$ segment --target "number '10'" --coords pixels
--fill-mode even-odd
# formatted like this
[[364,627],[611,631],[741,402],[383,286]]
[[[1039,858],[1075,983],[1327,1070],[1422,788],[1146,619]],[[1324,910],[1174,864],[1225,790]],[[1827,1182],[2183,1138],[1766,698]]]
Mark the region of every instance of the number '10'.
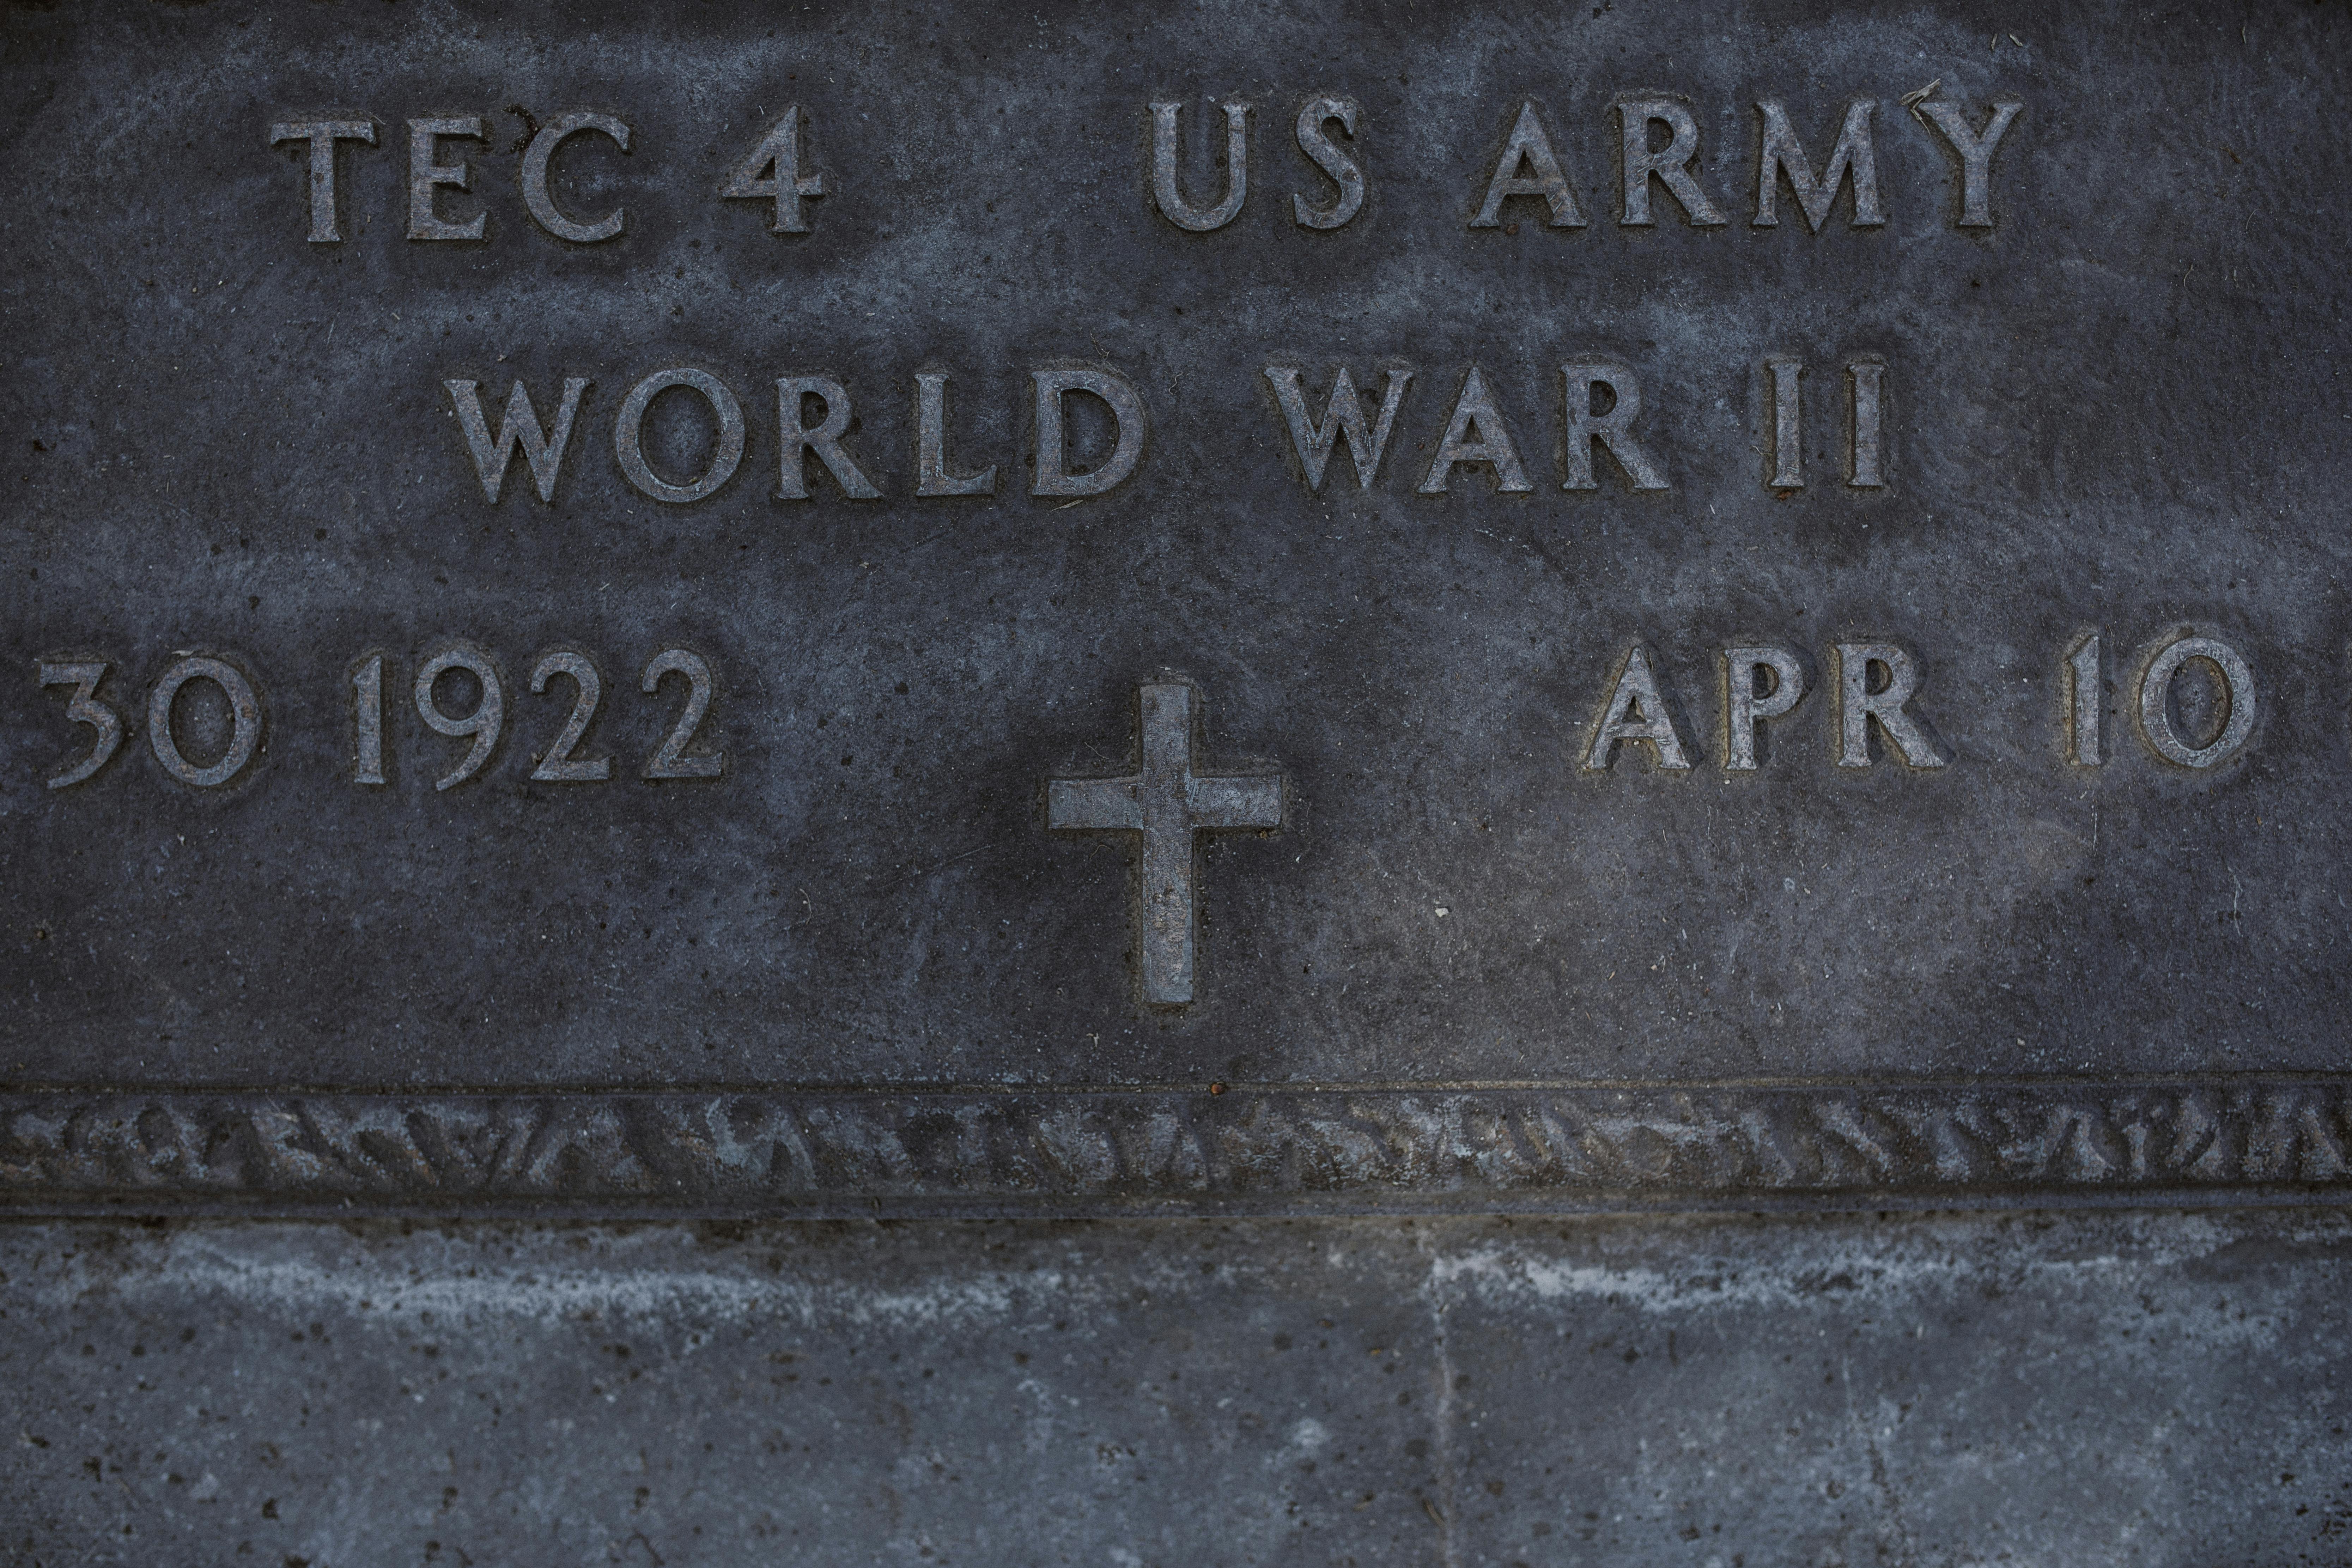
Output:
[[[424,723],[440,736],[469,739],[469,746],[452,770],[436,782],[436,790],[446,790],[477,775],[495,752],[505,721],[505,696],[497,667],[486,654],[457,647],[438,653],[419,667],[412,687],[415,708]],[[573,696],[572,710],[529,775],[535,782],[600,783],[611,778],[612,758],[575,756],[603,697],[602,681],[594,664],[583,654],[559,649],[543,655],[533,668],[529,689],[543,695],[557,676],[570,680]],[[645,668],[640,684],[644,694],[656,694],[668,676],[682,676],[688,687],[685,703],[667,736],[644,764],[640,776],[650,780],[718,777],[723,770],[722,755],[686,753],[711,704],[715,683],[707,661],[688,649],[670,648],[656,654]],[[383,701],[384,657],[379,654],[366,658],[353,673],[356,727],[354,782],[372,785],[386,784]],[[472,710],[455,716],[443,710],[434,689],[442,676],[456,669],[471,674],[480,692]]]

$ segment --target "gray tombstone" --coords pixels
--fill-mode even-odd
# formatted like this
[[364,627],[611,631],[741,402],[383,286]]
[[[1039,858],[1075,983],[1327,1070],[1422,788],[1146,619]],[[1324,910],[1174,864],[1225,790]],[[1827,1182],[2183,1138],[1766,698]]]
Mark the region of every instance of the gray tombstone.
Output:
[[1653,4],[1140,7],[65,4],[0,10],[0,132],[19,190],[0,212],[0,1558],[33,1563],[1628,1563],[2352,1562],[2341,1360],[2352,1178],[2352,537],[2344,527],[2348,23],[2340,6],[2188,12]]

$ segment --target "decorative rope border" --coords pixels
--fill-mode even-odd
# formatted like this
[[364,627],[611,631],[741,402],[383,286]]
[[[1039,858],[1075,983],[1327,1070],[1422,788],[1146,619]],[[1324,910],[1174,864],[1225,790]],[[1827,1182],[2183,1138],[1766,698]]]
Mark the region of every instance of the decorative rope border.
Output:
[[159,1092],[0,1091],[0,1212],[557,1212],[604,1215],[1181,1213],[1877,1206],[2099,1201],[2137,1203],[2352,1200],[2352,1079],[2237,1077],[2107,1085],[2072,1080],[1842,1085],[1007,1091]]

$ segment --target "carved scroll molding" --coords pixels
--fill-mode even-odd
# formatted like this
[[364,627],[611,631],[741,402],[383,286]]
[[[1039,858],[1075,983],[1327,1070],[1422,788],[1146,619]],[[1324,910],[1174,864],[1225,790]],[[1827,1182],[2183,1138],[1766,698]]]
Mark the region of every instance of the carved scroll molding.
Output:
[[1915,1084],[1318,1089],[808,1092],[0,1092],[0,1208],[16,1213],[539,1213],[606,1216],[671,1215],[1480,1211],[2352,1200],[2352,1079],[2237,1077],[2107,1084],[2057,1080]]

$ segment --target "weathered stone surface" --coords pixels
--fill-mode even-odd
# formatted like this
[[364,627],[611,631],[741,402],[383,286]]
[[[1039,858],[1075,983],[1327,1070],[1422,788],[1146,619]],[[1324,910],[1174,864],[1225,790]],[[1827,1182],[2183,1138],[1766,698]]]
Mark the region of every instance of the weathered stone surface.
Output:
[[[1681,1198],[2133,1183],[2189,1197],[2341,1175],[2347,881],[2341,275],[2344,26],[2323,8],[2168,21],[2108,5],[2020,19],[1965,4],[1878,18],[1759,5],[1534,7],[1497,1],[1418,15],[1232,6],[1166,16],[951,6],[747,18],[735,7],[344,11],[116,4],[7,13],[4,139],[32,183],[0,216],[5,586],[0,593],[0,1044],[8,1203],[547,1201],[765,1210],[798,1185],[848,1201],[1321,1192],[1331,1201]],[[1394,424],[1368,485],[1356,437],[1305,447],[1340,370]],[[759,1176],[684,1124],[722,1100],[737,1123],[793,1127]],[[516,381],[569,445],[482,468]],[[1782,716],[1749,669],[1776,660],[1806,691]],[[752,149],[799,172],[790,201],[762,192]],[[1629,124],[1664,172],[1622,189]],[[1672,1155],[1628,1150],[1610,1120],[1665,1133]],[[664,744],[690,690],[709,689],[690,741]],[[1956,150],[2000,122],[1977,178]],[[1245,190],[1214,156],[1244,135]]]
[[1842,7],[1785,1],[827,7],[89,3],[0,9],[0,1558],[14,1563],[1482,1564],[2268,1563],[2352,1562],[2343,1392],[2352,1131],[2344,280],[2348,31],[2340,7]]
[[224,1562],[343,1563],[2339,1563],[2352,1525],[2342,1361],[2352,1235],[2336,1213],[1746,1221],[1354,1221],[588,1228],[179,1224],[149,1229],[21,1225],[0,1230],[0,1384],[8,1388],[0,1554],[28,1563],[152,1563],[192,1542]]

